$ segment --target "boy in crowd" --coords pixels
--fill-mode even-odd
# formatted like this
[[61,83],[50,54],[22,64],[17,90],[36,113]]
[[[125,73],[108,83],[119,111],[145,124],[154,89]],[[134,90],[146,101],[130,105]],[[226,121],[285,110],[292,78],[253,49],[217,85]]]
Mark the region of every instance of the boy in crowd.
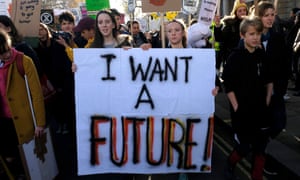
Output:
[[224,69],[223,76],[225,91],[229,100],[232,120],[232,126],[235,133],[236,146],[228,158],[228,168],[225,175],[227,179],[232,179],[235,165],[244,157],[252,151],[253,157],[251,177],[254,180],[263,180],[263,169],[265,161],[264,153],[268,142],[269,136],[267,132],[268,123],[266,118],[267,112],[267,107],[270,103],[273,85],[271,81],[269,63],[265,61],[265,53],[263,49],[259,48],[261,35],[263,30],[263,25],[261,20],[256,17],[247,17],[242,22],[240,28],[240,33],[242,41],[237,48],[233,50],[229,57]]

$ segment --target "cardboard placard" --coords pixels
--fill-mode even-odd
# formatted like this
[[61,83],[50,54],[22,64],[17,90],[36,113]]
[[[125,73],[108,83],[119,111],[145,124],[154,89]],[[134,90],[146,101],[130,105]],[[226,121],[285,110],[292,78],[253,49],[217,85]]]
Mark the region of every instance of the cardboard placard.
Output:
[[142,3],[142,10],[144,13],[149,12],[159,12],[176,11],[180,11],[182,6],[182,1],[180,0],[143,0]]
[[12,11],[13,11],[12,15],[12,19],[15,25],[19,32],[21,32],[23,36],[30,37],[38,37],[39,29],[40,18],[41,8],[41,2],[38,0],[14,0],[12,4]]

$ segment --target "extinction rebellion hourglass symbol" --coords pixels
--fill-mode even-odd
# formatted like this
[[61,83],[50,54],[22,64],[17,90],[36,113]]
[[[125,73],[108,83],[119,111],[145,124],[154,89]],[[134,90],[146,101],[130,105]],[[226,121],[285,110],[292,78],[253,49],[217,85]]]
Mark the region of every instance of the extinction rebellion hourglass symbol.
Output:
[[166,0],[150,0],[150,3],[157,6],[161,6],[165,4]]

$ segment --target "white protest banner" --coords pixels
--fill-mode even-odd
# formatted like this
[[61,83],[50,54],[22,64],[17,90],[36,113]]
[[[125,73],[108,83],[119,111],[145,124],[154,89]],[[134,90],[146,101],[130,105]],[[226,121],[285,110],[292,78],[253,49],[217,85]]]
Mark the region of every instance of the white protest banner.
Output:
[[218,0],[202,0],[200,9],[199,13],[198,22],[204,24],[208,26],[210,26],[215,15],[216,10],[218,2]]
[[211,49],[151,49],[146,51],[136,48],[125,50],[117,48],[109,49],[92,49],[74,49],[74,59],[77,69],[75,76],[76,124],[78,174],[83,175],[105,173],[132,173],[143,174],[185,172],[197,173],[202,172],[210,172],[213,129],[213,121],[210,117],[214,112],[214,98],[211,92],[215,85],[215,51]]

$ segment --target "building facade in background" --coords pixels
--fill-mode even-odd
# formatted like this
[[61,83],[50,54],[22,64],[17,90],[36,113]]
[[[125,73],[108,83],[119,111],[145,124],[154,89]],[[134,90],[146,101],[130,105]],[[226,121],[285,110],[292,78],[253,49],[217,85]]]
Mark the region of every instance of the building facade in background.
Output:
[[[280,17],[284,19],[288,18],[290,14],[290,11],[295,7],[299,7],[300,9],[300,1],[298,0],[278,0],[277,9],[278,7],[277,12]],[[231,11],[235,0],[221,0],[221,7],[222,15],[225,15],[230,14]],[[246,3],[250,5],[252,5],[254,2],[254,0],[246,0]],[[272,0],[270,1],[274,2],[277,0]]]

